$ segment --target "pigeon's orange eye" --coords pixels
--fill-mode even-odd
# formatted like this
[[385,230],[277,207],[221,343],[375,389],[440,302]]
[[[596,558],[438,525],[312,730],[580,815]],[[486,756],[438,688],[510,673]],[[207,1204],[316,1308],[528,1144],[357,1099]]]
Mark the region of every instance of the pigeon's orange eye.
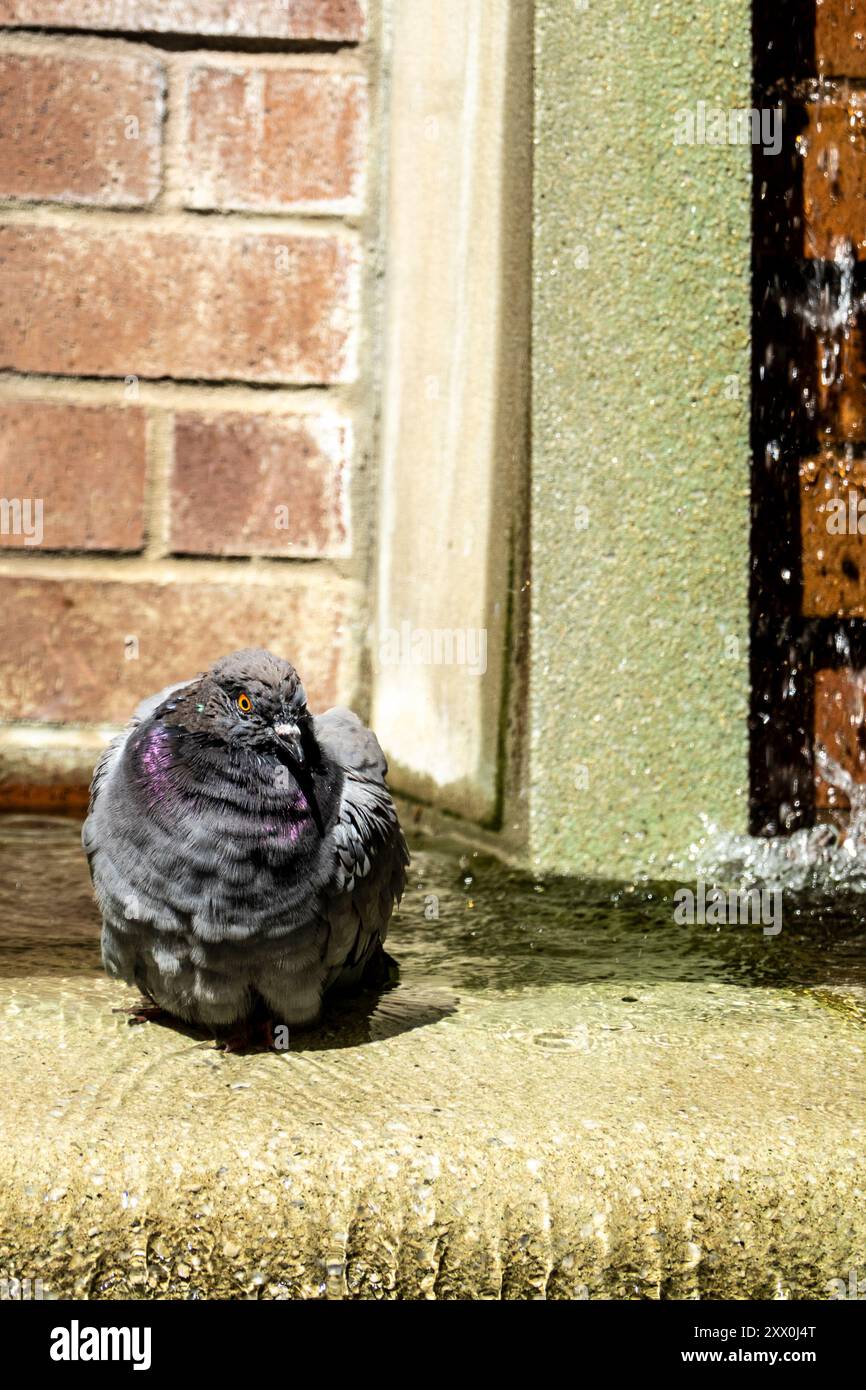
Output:
[[249,696],[245,693],[241,693],[237,699],[237,705],[242,713],[247,714],[251,712],[253,707]]

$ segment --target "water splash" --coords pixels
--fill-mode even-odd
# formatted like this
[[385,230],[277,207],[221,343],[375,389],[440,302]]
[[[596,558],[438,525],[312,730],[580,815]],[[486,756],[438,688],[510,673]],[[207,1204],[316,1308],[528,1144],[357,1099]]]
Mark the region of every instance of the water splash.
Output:
[[829,895],[841,888],[854,893],[866,893],[866,783],[859,783],[820,746],[815,753],[816,768],[829,786],[847,798],[851,811],[845,827],[825,822],[781,836],[759,837],[725,831],[706,817],[702,817],[703,833],[689,848],[688,859],[696,876],[743,891],[754,887]]
[[838,271],[838,280],[834,283],[827,279],[819,262],[809,263],[806,271],[811,277],[807,283],[804,294],[796,299],[791,306],[809,328],[822,334],[840,333],[847,334],[855,324],[857,315],[864,305],[864,295],[855,293],[856,256],[852,245],[847,239],[837,243],[834,254],[834,263]]

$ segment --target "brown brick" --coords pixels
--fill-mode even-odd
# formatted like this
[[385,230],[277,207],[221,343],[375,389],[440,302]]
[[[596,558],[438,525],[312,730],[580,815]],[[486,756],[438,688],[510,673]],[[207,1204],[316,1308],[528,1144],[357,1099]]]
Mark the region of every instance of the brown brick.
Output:
[[845,243],[850,242],[859,260],[866,256],[866,223],[863,216],[863,207],[866,196],[866,107],[862,94],[850,92],[837,98],[809,104],[806,109],[807,122],[799,143],[803,158],[803,252],[810,257],[832,260]]
[[187,174],[186,202],[189,207],[280,211],[301,207],[326,210],[355,210],[359,204],[363,166],[366,95],[365,82],[361,76],[317,71],[291,71],[254,68],[198,67],[188,75],[186,97],[187,139],[184,164]]
[[823,457],[806,461],[801,468],[801,530],[803,581],[802,610],[806,617],[866,616],[866,460]]
[[854,443],[866,443],[866,345],[862,320],[859,316],[846,330],[818,337],[817,402],[820,426],[831,440]]
[[866,77],[866,0],[819,0],[815,13],[815,48],[817,69],[824,76]]
[[[814,697],[814,741],[817,748],[822,747],[831,760],[857,783],[866,783],[866,672],[842,668],[817,670],[815,674]],[[831,779],[825,778],[816,765],[815,782],[817,807],[849,810],[849,798]]]
[[0,0],[0,25],[76,28],[80,29],[214,35],[242,37],[356,42],[364,35],[364,8],[362,0]]
[[35,520],[40,509],[42,538],[38,547],[21,534],[14,534],[14,513],[8,509],[0,518],[0,547],[51,550],[79,549],[127,551],[141,549],[144,539],[144,491],[146,467],[145,416],[139,408],[93,407],[54,403],[0,401],[0,497],[10,504],[30,498],[29,533],[36,539]]
[[21,199],[117,206],[146,205],[158,195],[160,184],[164,73],[159,61],[135,56],[68,57],[64,55],[0,54],[0,194]]
[[333,236],[155,232],[120,227],[110,232],[12,224],[0,227],[0,366],[26,372],[119,377],[231,379],[261,382],[324,383],[352,379],[354,368],[355,251],[346,241]]
[[171,545],[175,552],[222,555],[265,555],[308,558],[347,554],[345,479],[349,448],[347,423],[337,417],[250,416],[241,414],[203,415],[189,412],[176,417],[172,495]]
[[[338,585],[320,586],[300,574],[274,587],[245,583],[174,582],[162,584],[62,579],[0,577],[0,709],[6,719],[42,721],[125,722],[140,699],[174,681],[194,676],[219,656],[243,646],[262,645],[294,661],[302,677],[313,709],[323,708],[345,691],[346,590]],[[134,651],[137,641],[138,659],[128,659],[126,653]]]

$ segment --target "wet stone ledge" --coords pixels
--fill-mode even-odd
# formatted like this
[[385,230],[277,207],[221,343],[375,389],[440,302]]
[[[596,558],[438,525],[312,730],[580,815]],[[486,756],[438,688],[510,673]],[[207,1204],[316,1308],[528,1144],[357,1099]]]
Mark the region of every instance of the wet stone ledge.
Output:
[[420,849],[391,947],[402,968],[397,987],[330,1011],[320,1029],[294,1035],[285,1054],[224,1055],[205,1039],[152,1024],[131,1028],[120,1009],[135,997],[99,973],[96,920],[72,822],[16,818],[0,825],[0,1044],[5,1065],[0,1117],[0,1278],[41,1280],[45,1297],[99,1298],[818,1298],[866,1262],[864,1020],[861,983],[851,977],[852,942],[863,927],[789,922],[776,939],[748,928],[675,927],[665,887],[627,890],[610,885],[532,884],[491,863],[435,846]]

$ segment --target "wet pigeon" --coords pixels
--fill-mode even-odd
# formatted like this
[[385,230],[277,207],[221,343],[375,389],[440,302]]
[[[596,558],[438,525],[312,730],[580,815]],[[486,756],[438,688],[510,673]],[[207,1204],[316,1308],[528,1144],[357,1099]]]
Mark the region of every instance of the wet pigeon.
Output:
[[155,1006],[181,1019],[217,1032],[236,1030],[262,1009],[277,1022],[298,1026],[315,1022],[327,989],[357,986],[382,968],[387,924],[404,886],[408,854],[385,778],[387,765],[375,735],[349,709],[335,708],[319,716],[310,715],[301,681],[291,664],[262,649],[249,649],[224,657],[196,680],[167,688],[140,705],[129,728],[104,753],[96,766],[82,839],[103,921],[102,952],[106,972],[138,986]]

